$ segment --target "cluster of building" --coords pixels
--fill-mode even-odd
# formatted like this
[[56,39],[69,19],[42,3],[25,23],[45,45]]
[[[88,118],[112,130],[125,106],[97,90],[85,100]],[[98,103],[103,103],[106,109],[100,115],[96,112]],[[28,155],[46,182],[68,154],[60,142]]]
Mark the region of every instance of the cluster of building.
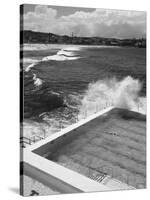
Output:
[[67,44],[71,44],[90,45],[103,45],[122,46],[129,46],[146,48],[146,40],[145,38],[141,38],[137,39],[136,38],[128,39],[106,38],[100,37],[79,37],[75,36],[72,34],[71,36],[65,35],[58,35],[51,33],[47,33],[37,32],[25,30],[23,31],[21,31],[21,43],[44,43]]

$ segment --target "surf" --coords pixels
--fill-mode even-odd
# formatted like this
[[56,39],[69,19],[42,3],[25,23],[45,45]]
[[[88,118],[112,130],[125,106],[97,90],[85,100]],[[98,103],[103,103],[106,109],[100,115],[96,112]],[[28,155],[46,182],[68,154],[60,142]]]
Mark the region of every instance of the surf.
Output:
[[43,81],[39,78],[37,78],[36,74],[33,74],[33,78],[35,86],[39,86],[42,85]]
[[127,109],[133,111],[139,112],[143,114],[146,114],[146,98],[139,95],[142,88],[142,83],[137,79],[132,78],[131,76],[127,76],[121,80],[117,80],[116,78],[100,80],[96,82],[88,84],[88,88],[85,92],[83,97],[81,101],[81,105],[79,107],[79,119],[85,118],[86,117],[110,106]]
[[66,48],[62,49],[56,53],[57,54],[51,56],[47,56],[42,59],[42,61],[54,60],[59,61],[76,60],[80,58],[80,56],[76,56],[76,54],[72,51],[76,51],[80,49],[71,48],[70,46],[70,48]]

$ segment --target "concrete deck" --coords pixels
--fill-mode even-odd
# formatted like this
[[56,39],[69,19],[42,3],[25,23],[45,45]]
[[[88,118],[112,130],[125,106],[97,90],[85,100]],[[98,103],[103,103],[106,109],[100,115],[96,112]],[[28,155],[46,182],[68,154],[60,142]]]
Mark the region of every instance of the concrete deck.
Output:
[[138,113],[116,108],[110,108],[101,113],[97,114],[89,119],[86,119],[86,122],[81,122],[73,127],[56,134],[50,138],[48,138],[44,141],[41,141],[27,149],[25,155],[25,161],[26,165],[29,165],[42,171],[44,169],[53,176],[58,179],[63,180],[69,185],[74,186],[72,189],[77,188],[76,192],[82,191],[86,192],[91,191],[99,191],[123,189],[144,188],[146,187],[146,116]]

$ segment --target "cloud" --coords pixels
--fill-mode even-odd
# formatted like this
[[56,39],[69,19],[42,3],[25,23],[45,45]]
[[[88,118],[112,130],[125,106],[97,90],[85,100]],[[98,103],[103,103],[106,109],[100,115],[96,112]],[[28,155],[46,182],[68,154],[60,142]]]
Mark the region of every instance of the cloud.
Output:
[[35,7],[34,12],[29,12],[23,15],[24,21],[24,29],[45,32],[50,32],[63,35],[71,35],[71,32],[78,36],[94,36],[111,37],[126,38],[137,37],[141,37],[146,35],[146,13],[141,11],[123,11],[113,10],[99,9],[95,9],[95,11],[90,12],[78,11],[70,15],[57,17],[57,10],[44,6],[39,5]]

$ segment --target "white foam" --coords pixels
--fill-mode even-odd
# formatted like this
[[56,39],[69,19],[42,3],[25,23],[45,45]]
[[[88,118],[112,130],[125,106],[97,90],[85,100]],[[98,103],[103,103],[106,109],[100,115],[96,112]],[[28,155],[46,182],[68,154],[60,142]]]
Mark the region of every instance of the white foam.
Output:
[[74,53],[70,51],[65,51],[67,50],[63,49],[59,51],[58,50],[57,55],[59,55],[72,56],[74,56]]
[[34,84],[37,86],[43,85],[42,84],[43,81],[39,78],[37,78],[36,74],[33,74],[33,76]]
[[124,80],[119,81],[115,78],[110,80],[101,80],[94,83],[89,84],[89,86],[84,96],[81,101],[81,105],[79,108],[79,118],[81,119],[94,113],[104,109],[105,108],[111,106],[128,109],[134,111],[139,112],[143,114],[146,114],[146,98],[139,97],[139,93],[141,89],[142,85],[137,79],[133,79],[133,78],[129,76],[122,79]]
[[37,64],[40,60],[35,59],[31,58],[23,58],[23,64],[26,64],[31,63],[26,67],[25,71],[27,72],[30,71],[31,68],[35,66],[35,64]]
[[26,67],[25,71],[27,72],[31,71],[29,70],[35,66],[35,63],[33,63],[31,64],[30,65]]
[[81,57],[68,57],[64,55],[55,55],[51,56],[48,56],[43,58],[42,61],[54,60],[59,61],[73,60],[76,60],[80,58]]
[[[80,49],[80,47],[76,47],[72,46],[59,45],[59,49],[60,47],[60,46],[64,47],[58,51],[55,55],[47,56],[40,60],[33,59],[31,58],[23,58],[23,63],[31,63],[30,65],[26,67],[25,71],[28,72],[29,72],[31,68],[32,68],[38,63],[42,61],[47,61],[52,60],[59,61],[76,60],[80,58],[80,57],[75,55],[74,51],[79,51]],[[29,44],[30,45],[25,44],[23,47],[24,51],[26,50],[30,51],[28,50],[40,50],[51,49],[55,49],[57,45],[45,45]]]
[[80,58],[79,56],[75,56],[75,54],[76,53],[72,52],[76,50],[77,52],[77,48],[70,48],[72,47],[68,48],[70,47],[62,49],[59,51],[58,51],[56,55],[48,56],[43,58],[42,61],[54,60],[59,61],[74,60],[76,60]]

